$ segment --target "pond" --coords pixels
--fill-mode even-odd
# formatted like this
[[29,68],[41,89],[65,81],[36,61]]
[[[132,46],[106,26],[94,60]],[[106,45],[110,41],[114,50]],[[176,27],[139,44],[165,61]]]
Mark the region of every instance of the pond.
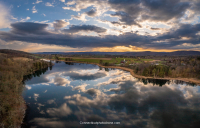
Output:
[[75,63],[56,62],[53,67],[39,71],[32,75],[26,77],[30,79],[25,81],[25,86],[26,88],[23,93],[23,96],[28,106],[27,115],[25,121],[26,127],[35,128],[55,128],[84,127],[123,127],[146,128],[179,128],[177,127],[186,128],[194,128],[200,126],[200,86],[179,81],[147,79],[148,80],[135,78],[131,76],[129,72],[118,69],[102,68],[96,65]]

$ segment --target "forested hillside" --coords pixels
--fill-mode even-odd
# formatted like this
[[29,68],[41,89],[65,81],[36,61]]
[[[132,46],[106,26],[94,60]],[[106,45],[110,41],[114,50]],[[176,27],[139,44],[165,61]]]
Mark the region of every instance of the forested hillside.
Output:
[[175,78],[179,77],[184,78],[195,78],[200,79],[200,57],[193,56],[191,57],[178,57],[164,58],[161,62],[156,64],[146,63],[142,63],[133,67],[134,70],[136,74],[146,76],[153,76],[154,78],[159,77],[168,77]]
[[38,70],[41,70],[50,66],[52,66],[52,63],[46,62],[39,59],[27,53],[9,50],[4,50],[2,54],[2,50],[1,49],[0,58],[0,118],[0,127],[6,127],[4,128],[13,127],[17,127],[21,125],[24,116],[25,110],[25,105],[24,101],[22,97],[22,92],[24,88],[23,81],[25,75],[31,74]]

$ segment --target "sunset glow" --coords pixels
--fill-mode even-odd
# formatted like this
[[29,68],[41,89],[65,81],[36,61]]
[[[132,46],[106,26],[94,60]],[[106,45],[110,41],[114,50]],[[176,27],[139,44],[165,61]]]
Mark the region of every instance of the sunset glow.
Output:
[[31,52],[35,52],[42,51],[46,52],[50,51],[65,52],[75,52],[79,51],[84,52],[94,51],[105,52],[123,52],[146,51],[168,52],[180,50],[200,50],[200,40],[199,36],[200,30],[200,12],[199,8],[200,2],[197,0],[163,0],[99,0],[29,0],[24,0],[20,1],[10,0],[0,0],[0,45],[1,49],[13,49]]

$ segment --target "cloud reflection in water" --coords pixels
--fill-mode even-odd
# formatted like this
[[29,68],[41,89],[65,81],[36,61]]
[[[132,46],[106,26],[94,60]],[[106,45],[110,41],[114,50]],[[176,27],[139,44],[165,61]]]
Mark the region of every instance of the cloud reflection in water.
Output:
[[[133,77],[127,72],[116,69],[108,72],[99,70],[98,66],[84,65],[81,70],[81,65],[65,65],[65,69],[69,69],[70,71],[60,70],[60,64],[63,68],[63,63],[57,63],[51,72],[46,72],[45,76],[49,79],[48,75],[51,75],[51,78],[55,81],[50,83],[51,86],[33,86],[29,85],[31,89],[26,91],[25,99],[28,102],[33,103],[37,102],[46,105],[37,112],[34,106],[29,106],[36,112],[30,111],[31,115],[28,125],[33,126],[53,128],[76,127],[134,127],[139,128],[143,127],[145,128],[188,127],[196,127],[200,126],[200,86],[190,86],[187,84],[178,84],[171,81],[162,81],[157,83],[153,80],[140,80]],[[80,125],[79,121],[111,121],[115,122],[118,121],[122,123],[119,125]],[[33,93],[38,94],[37,101],[29,99],[28,97],[33,95]],[[57,85],[65,85],[70,84],[70,88],[63,86],[54,86]],[[80,70],[81,74],[77,75],[79,71],[76,70],[76,66]],[[37,88],[44,89],[38,92]],[[46,112],[42,114],[38,113],[41,111]],[[96,74],[97,77],[91,76]],[[82,72],[86,70],[86,74]],[[42,92],[46,91],[46,93]]]

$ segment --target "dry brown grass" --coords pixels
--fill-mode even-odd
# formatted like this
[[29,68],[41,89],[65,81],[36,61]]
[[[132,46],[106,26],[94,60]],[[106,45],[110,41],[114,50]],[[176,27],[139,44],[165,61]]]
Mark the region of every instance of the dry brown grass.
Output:
[[15,57],[12,59],[17,60],[29,61],[33,60],[28,58],[22,57]]

